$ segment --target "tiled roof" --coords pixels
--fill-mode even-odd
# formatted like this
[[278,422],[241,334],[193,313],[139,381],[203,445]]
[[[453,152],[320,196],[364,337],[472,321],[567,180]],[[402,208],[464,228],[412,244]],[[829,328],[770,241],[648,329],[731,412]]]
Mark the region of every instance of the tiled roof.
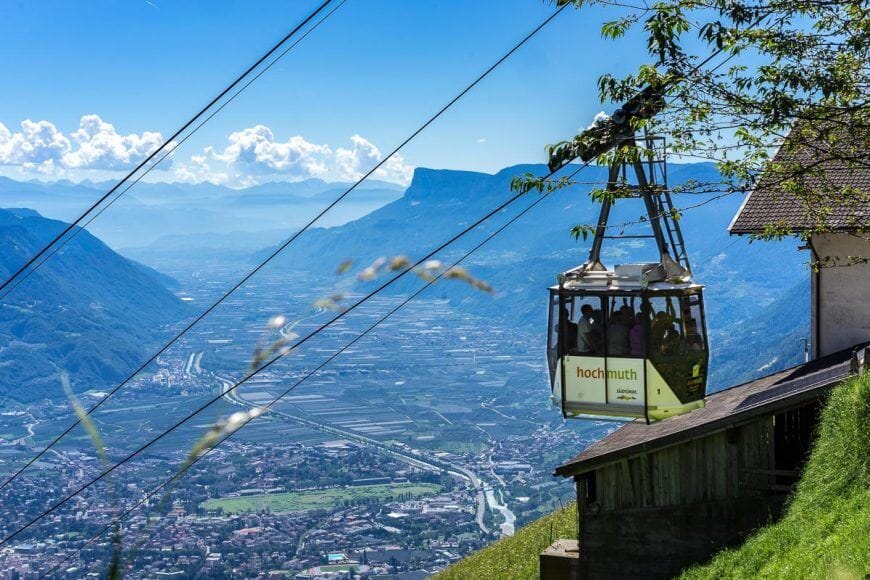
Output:
[[792,406],[800,401],[816,397],[821,390],[839,382],[851,374],[852,349],[848,349],[802,365],[709,395],[704,408],[648,425],[641,421],[627,423],[555,470],[556,474],[567,477],[625,457],[665,447],[678,442],[695,438],[779,409]]
[[[812,229],[853,230],[870,225],[870,138],[867,119],[863,118],[845,129],[829,132],[840,139],[830,141],[818,142],[811,136],[825,129],[811,128],[802,132],[797,125],[775,156],[772,165],[781,169],[772,169],[763,175],[754,190],[749,194],[729,227],[731,234],[763,233],[765,226],[776,225],[793,233]],[[818,195],[819,200],[793,194],[783,184],[786,178],[793,176],[795,168],[805,168],[809,170],[801,179],[801,187]],[[836,195],[847,187],[857,191],[857,195],[844,196]]]

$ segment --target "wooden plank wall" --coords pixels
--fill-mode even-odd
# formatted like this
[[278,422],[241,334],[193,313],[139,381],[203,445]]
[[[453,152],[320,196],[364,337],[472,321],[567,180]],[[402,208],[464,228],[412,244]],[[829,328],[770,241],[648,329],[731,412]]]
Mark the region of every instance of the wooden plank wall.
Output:
[[[580,578],[670,578],[691,564],[703,561],[724,547],[738,543],[754,530],[779,517],[791,486],[781,484],[795,458],[801,459],[809,445],[809,426],[802,424],[791,429],[791,418],[779,413],[777,429],[774,416],[761,417],[749,423],[648,453],[619,458],[591,472],[577,476],[580,525]],[[587,489],[584,478],[594,479],[594,497],[587,499],[582,491]],[[804,422],[812,422],[815,416],[798,408],[807,416]],[[778,439],[780,448],[776,454],[775,443]]]
[[763,417],[756,421],[730,430],[714,433],[706,437],[691,440],[654,452],[621,459],[597,469],[595,474],[597,495],[595,501],[600,509],[605,511],[647,507],[682,505],[758,495],[770,491],[774,470],[773,421],[771,417]]

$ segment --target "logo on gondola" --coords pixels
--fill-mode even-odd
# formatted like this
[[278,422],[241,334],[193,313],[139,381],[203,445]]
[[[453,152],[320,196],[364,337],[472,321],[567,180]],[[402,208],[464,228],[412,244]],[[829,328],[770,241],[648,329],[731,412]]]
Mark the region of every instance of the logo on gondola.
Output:
[[638,399],[636,391],[632,390],[624,389],[617,389],[618,396],[616,398],[620,400],[624,400],[628,401],[631,400],[636,400]]

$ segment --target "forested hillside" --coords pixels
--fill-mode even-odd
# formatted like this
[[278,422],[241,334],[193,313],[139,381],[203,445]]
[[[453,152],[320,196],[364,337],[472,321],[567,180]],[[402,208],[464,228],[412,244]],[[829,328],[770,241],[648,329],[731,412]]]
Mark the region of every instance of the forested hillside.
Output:
[[[24,402],[49,397],[63,396],[58,374],[68,372],[75,390],[101,389],[129,372],[142,361],[161,333],[161,326],[181,320],[189,310],[166,287],[172,280],[142,265],[122,257],[86,231],[82,231],[68,245],[0,302],[0,396]],[[67,224],[44,218],[33,210],[0,210],[0,277],[4,280],[62,230]]]

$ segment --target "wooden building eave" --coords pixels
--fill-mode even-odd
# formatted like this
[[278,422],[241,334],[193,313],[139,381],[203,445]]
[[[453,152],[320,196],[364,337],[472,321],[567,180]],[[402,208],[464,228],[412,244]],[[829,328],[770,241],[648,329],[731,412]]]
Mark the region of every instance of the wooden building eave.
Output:
[[[602,466],[655,451],[742,425],[764,415],[772,415],[803,404],[816,398],[854,373],[852,358],[854,349],[847,349],[836,354],[715,393],[708,397],[707,407],[691,413],[683,417],[677,417],[649,426],[634,422],[623,426],[570,461],[556,468],[554,475],[565,477],[572,477],[593,471]],[[619,438],[631,438],[640,429],[654,433],[657,427],[667,422],[685,420],[693,415],[701,419],[715,410],[718,402],[730,395],[741,394],[745,391],[746,396],[741,398],[739,403],[722,415],[658,435],[653,435],[639,442],[619,446]],[[596,445],[618,444],[614,450],[596,453]],[[800,380],[799,388],[789,389],[789,384]],[[814,369],[811,373],[800,374],[804,369]],[[786,389],[781,394],[777,389]]]

